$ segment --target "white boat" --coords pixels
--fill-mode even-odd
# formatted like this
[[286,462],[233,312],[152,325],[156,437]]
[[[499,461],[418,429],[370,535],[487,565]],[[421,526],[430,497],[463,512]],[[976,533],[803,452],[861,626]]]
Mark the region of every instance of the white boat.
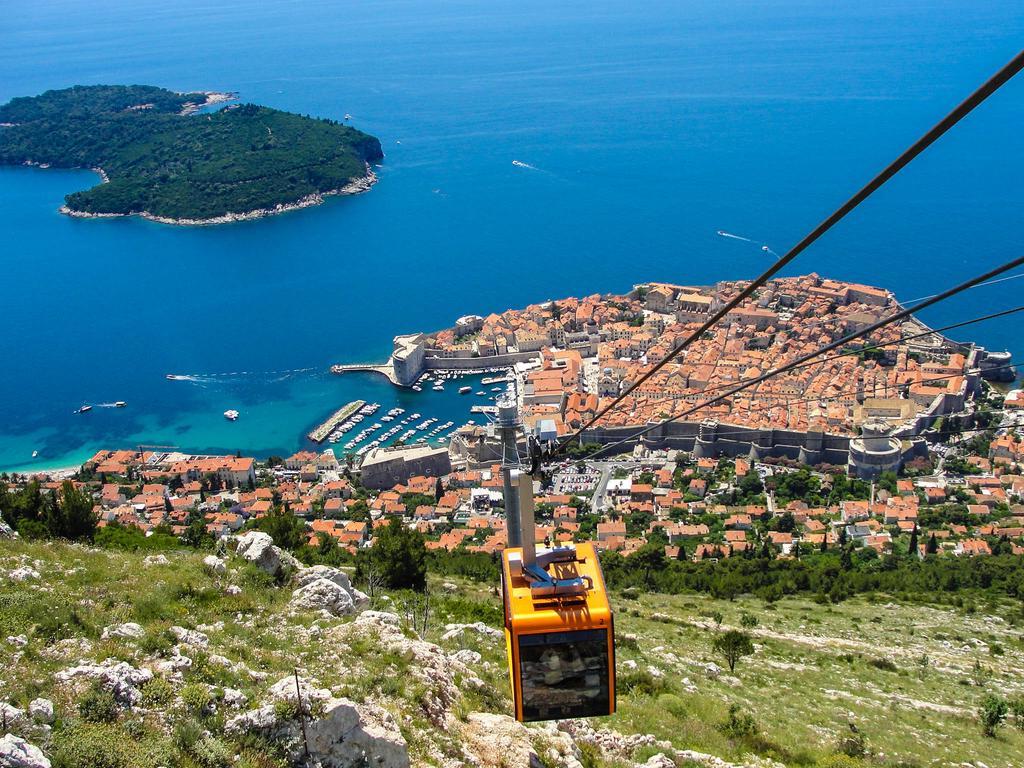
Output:
[[238,411],[233,409],[229,409],[224,412],[224,417],[230,421],[234,421],[238,419],[240,415]]
[[89,411],[93,409],[91,405],[83,405],[75,412],[78,413],[84,413]]
[[117,401],[114,403],[114,407],[119,408],[121,408],[126,407],[127,403],[124,401]]
[[481,390],[481,391],[474,392],[476,396],[485,396],[486,394],[486,392]]
[[471,386],[464,386],[459,388],[459,393],[462,394],[467,394],[471,392],[472,390]]
[[422,392],[422,388],[418,385],[412,385],[411,389],[416,392]]
[[38,450],[34,450],[32,453],[32,458],[34,458],[38,457],[39,453],[39,451]]

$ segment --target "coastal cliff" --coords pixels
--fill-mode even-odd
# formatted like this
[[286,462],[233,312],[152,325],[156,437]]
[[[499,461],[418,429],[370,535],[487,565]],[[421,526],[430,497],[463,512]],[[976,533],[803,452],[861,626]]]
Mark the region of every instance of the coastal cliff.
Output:
[[16,99],[0,107],[0,163],[52,167],[92,169],[101,175],[100,185],[67,195],[61,213],[84,218],[138,215],[154,221],[176,224],[218,224],[252,219],[318,204],[328,196],[355,194],[368,190],[377,180],[370,166],[384,158],[379,139],[333,120],[308,117],[251,104],[232,105],[210,112],[209,108],[235,99],[234,94],[217,92],[178,93],[149,86],[80,86]]

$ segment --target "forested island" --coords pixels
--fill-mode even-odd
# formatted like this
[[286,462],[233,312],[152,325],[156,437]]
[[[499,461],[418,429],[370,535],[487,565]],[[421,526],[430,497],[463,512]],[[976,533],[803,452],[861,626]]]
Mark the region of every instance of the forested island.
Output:
[[78,86],[15,99],[0,107],[0,163],[95,169],[104,181],[97,186],[67,195],[61,211],[74,216],[95,217],[137,214],[158,221],[183,224],[211,224],[253,218],[322,202],[324,195],[364,192],[377,180],[369,165],[384,158],[379,141],[374,137],[333,120],[299,115],[253,104],[232,104],[216,111],[203,109],[234,98],[233,94],[206,92],[178,93],[157,86]]

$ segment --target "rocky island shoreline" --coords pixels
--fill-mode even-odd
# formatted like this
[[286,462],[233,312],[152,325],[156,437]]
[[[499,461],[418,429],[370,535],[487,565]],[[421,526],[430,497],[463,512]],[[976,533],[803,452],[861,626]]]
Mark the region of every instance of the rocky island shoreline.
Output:
[[[292,203],[275,205],[269,208],[260,208],[244,212],[230,213],[208,218],[175,218],[156,215],[148,211],[134,211],[123,213],[99,213],[77,210],[65,204],[58,209],[59,213],[75,218],[88,219],[115,218],[130,216],[135,216],[158,223],[183,226],[208,226],[249,221],[323,204],[328,197],[360,194],[369,190],[378,181],[378,177],[367,163],[366,175],[352,180],[347,184],[339,188],[310,194]],[[109,178],[102,168],[93,168],[92,170],[100,175],[103,183],[107,183]]]

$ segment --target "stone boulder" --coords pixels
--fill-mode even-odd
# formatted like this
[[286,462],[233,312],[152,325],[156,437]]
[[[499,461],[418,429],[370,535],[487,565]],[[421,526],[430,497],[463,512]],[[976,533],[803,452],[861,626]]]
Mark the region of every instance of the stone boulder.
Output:
[[456,661],[468,667],[474,667],[481,663],[482,657],[479,652],[469,649],[461,649],[452,654],[451,657]]
[[323,578],[318,578],[302,586],[294,591],[290,603],[291,608],[325,611],[333,616],[340,616],[352,614],[355,610],[354,602],[348,591],[334,581]]
[[184,645],[191,646],[195,648],[206,648],[209,644],[209,637],[204,633],[196,630],[192,630],[179,626],[172,626],[169,631],[176,637],[178,641]]
[[53,724],[55,717],[54,706],[51,700],[42,698],[38,698],[31,701],[29,705],[28,711],[30,715],[36,722],[44,724]]
[[320,579],[326,579],[335,583],[347,591],[352,589],[351,581],[348,575],[340,569],[335,567],[323,565],[313,565],[300,570],[293,576],[293,582],[296,587],[301,587]]
[[311,755],[326,768],[365,764],[385,768],[406,768],[410,765],[407,743],[400,733],[397,722],[385,709],[373,704],[358,705],[348,699],[332,699],[324,705],[324,714],[307,726],[307,736]]
[[0,539],[10,539],[17,538],[18,536],[17,532],[12,528],[0,516]]
[[138,639],[145,636],[145,629],[140,625],[133,622],[128,622],[123,624],[106,627],[102,632],[101,639],[105,640],[113,638]]
[[0,701],[0,723],[4,724],[7,728],[19,728],[28,725],[28,718],[25,711],[7,702]]
[[167,565],[170,561],[164,554],[160,554],[146,556],[143,561],[144,566],[150,566]]
[[[410,768],[407,744],[400,732],[396,721],[387,711],[374,704],[359,704],[343,698],[334,698],[328,690],[317,688],[300,677],[298,684],[301,695],[309,757],[306,763],[328,768],[348,768],[355,765],[366,765],[378,768]],[[290,718],[275,702],[297,702],[295,677],[285,677],[268,690],[272,702],[229,719],[224,729],[229,735],[256,732],[286,746],[296,763],[303,757],[302,723],[298,717],[298,706]]]
[[214,555],[207,555],[203,560],[203,565],[205,569],[214,575],[223,575],[226,571],[226,566],[225,561]]
[[252,562],[267,573],[275,577],[280,577],[291,571],[298,570],[300,565],[296,559],[273,544],[273,540],[268,534],[258,531],[250,531],[238,537],[236,553],[244,559]]
[[307,711],[332,698],[331,692],[327,689],[316,688],[312,683],[301,677],[296,681],[295,676],[288,676],[283,678],[269,688],[268,693],[271,700],[277,702],[287,702],[298,705],[300,693],[302,705]]
[[27,566],[23,566],[15,569],[8,573],[8,577],[11,581],[20,582],[31,580],[38,580],[40,577],[40,573],[32,568]]
[[356,610],[362,610],[369,606],[369,597],[357,589],[352,584],[350,578],[345,572],[338,568],[322,565],[314,565],[298,571],[293,578],[293,583],[299,588],[304,587],[320,579],[326,579],[335,583],[349,594]]
[[50,768],[51,764],[39,748],[18,737],[7,733],[0,741],[0,768]]
[[126,662],[108,659],[100,664],[86,663],[60,671],[54,676],[58,683],[70,683],[83,679],[97,683],[113,693],[116,700],[123,705],[134,706],[140,703],[142,698],[140,687],[153,678],[153,672],[147,668],[137,669]]
[[489,626],[481,622],[477,622],[469,624],[449,624],[445,625],[445,631],[441,638],[444,641],[452,640],[460,637],[466,632],[475,633],[487,638],[503,638],[504,634],[503,631]]
[[464,746],[475,758],[477,764],[483,768],[502,768],[506,766],[515,766],[525,768],[541,768],[543,764],[534,747],[528,729],[521,723],[506,715],[490,713],[475,712],[469,714],[466,722],[462,729],[462,738]]

